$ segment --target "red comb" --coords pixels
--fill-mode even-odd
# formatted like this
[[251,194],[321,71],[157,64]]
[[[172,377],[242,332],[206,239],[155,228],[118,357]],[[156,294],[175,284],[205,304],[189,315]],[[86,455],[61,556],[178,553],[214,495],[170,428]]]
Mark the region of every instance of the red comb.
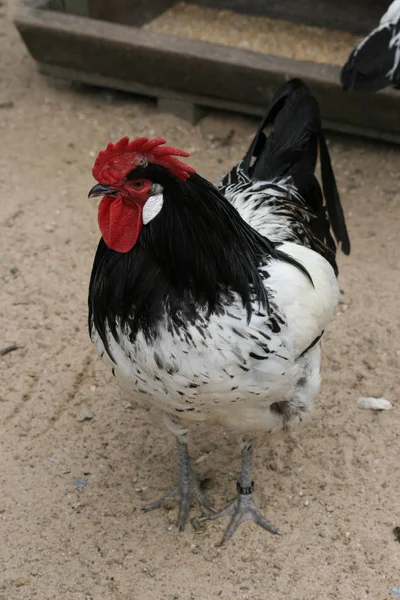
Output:
[[133,169],[141,164],[152,163],[162,166],[166,169],[178,179],[184,181],[189,177],[191,173],[196,173],[194,169],[178,160],[175,156],[185,157],[189,157],[190,154],[180,149],[164,146],[166,139],[149,139],[145,137],[140,138],[130,141],[128,137],[124,137],[115,144],[109,143],[106,149],[99,152],[93,167],[92,172],[93,176],[99,183],[111,185],[118,183]]

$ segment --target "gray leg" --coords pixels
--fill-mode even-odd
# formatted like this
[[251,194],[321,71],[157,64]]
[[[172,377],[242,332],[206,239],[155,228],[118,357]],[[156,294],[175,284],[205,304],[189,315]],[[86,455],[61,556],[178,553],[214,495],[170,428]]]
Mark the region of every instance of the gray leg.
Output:
[[277,529],[264,518],[254,503],[252,498],[252,494],[254,487],[254,483],[251,479],[251,470],[253,449],[253,445],[251,440],[247,438],[244,441],[244,446],[242,450],[242,467],[240,477],[237,486],[238,495],[236,499],[224,509],[216,514],[206,518],[213,520],[221,517],[232,516],[231,521],[221,541],[218,545],[221,546],[231,537],[241,523],[246,520],[253,520],[271,533],[280,534],[279,530]]
[[179,531],[183,530],[187,520],[191,503],[195,499],[210,512],[215,512],[213,508],[203,494],[201,490],[191,466],[191,459],[188,452],[187,444],[178,439],[177,442],[179,465],[179,480],[178,487],[170,494],[153,503],[143,506],[142,509],[145,512],[161,507],[165,501],[172,500],[177,500],[179,504],[179,510],[177,522],[177,527]]

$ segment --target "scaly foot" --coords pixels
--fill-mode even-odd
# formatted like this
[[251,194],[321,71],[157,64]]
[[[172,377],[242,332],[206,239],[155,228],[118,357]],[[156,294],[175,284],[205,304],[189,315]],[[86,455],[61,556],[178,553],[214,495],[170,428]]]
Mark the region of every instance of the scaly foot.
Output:
[[221,541],[217,546],[222,546],[226,541],[230,539],[238,527],[243,521],[250,520],[254,521],[271,533],[280,535],[280,531],[265,519],[256,506],[252,498],[252,492],[254,488],[253,482],[249,488],[244,488],[238,483],[237,485],[238,495],[236,499],[225,508],[216,514],[205,517],[203,519],[212,520],[228,516],[232,516],[231,521]]
[[194,498],[210,512],[216,512],[203,494],[195,475],[191,467],[191,460],[188,451],[187,444],[178,439],[177,442],[179,462],[179,483],[176,489],[172,493],[157,501],[146,505],[141,509],[145,512],[159,508],[168,500],[177,500],[179,504],[179,510],[177,522],[177,527],[179,531],[183,530],[188,517],[190,507]]
[[169,502],[167,501],[177,501],[179,504],[179,509],[177,521],[177,527],[179,531],[183,530],[187,521],[190,507],[195,498],[199,504],[211,512],[216,512],[204,495],[196,479],[192,476],[190,481],[185,483],[185,485],[182,484],[170,494],[162,498],[155,502],[147,504],[140,509],[146,512],[159,508]]

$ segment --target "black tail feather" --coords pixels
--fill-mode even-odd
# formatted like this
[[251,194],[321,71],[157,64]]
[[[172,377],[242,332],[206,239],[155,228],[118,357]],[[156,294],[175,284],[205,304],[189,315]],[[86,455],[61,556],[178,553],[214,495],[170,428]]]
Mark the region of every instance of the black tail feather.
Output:
[[[342,251],[348,255],[350,251],[350,243],[328,148],[322,128],[318,101],[313,96],[308,88],[301,80],[293,79],[282,86],[275,95],[268,112],[262,121],[241,165],[246,175],[255,180],[274,180],[290,176],[294,184],[317,218],[317,229],[313,232],[334,254],[335,246],[329,230],[330,224],[337,242],[341,244]],[[319,150],[323,195],[315,174]],[[272,130],[264,134],[263,130],[272,125]]]
[[350,242],[345,221],[343,210],[341,203],[331,162],[330,156],[325,137],[321,130],[319,141],[321,172],[321,176],[323,191],[326,201],[326,206],[333,232],[338,243],[341,243],[341,248],[344,254],[350,255]]
[[[318,110],[318,103],[311,95],[307,87],[301,80],[293,79],[282,86],[274,96],[267,114],[262,121],[246,155],[243,160],[242,167],[246,174],[255,179],[268,179],[285,176],[295,166],[299,167],[298,161],[305,158],[311,160],[310,169],[314,171],[317,158],[317,145],[315,140],[313,153],[310,153],[309,135],[317,133],[313,116]],[[263,131],[269,126],[273,126],[273,130],[267,136]],[[295,121],[292,114],[294,106],[296,109],[297,120]],[[308,153],[304,153],[304,146],[307,146]],[[306,124],[311,131],[307,131]]]

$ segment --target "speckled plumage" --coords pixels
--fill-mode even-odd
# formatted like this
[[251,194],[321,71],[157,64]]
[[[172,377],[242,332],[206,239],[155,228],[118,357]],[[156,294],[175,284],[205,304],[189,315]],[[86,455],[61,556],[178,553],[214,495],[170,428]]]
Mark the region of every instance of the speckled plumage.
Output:
[[[149,342],[140,331],[132,341],[129,329],[119,330],[119,342],[110,335],[110,350],[115,362],[111,361],[99,336],[93,331],[93,339],[99,352],[112,369],[118,383],[140,405],[164,413],[164,421],[175,434],[184,435],[191,421],[219,420],[241,432],[261,430],[276,431],[283,427],[297,424],[310,414],[313,400],[319,388],[319,344],[305,355],[300,356],[324,330],[333,314],[338,298],[338,288],[333,269],[323,258],[311,249],[288,242],[282,245],[283,250],[302,262],[310,273],[314,285],[294,266],[269,258],[260,268],[270,300],[270,314],[255,302],[251,322],[247,323],[247,314],[237,294],[229,294],[216,313],[209,316],[205,308],[191,321],[183,321],[178,328],[165,311],[153,339]],[[288,227],[287,236],[292,237],[293,233]],[[275,405],[282,402],[288,403],[280,407]]]
[[[320,382],[320,341],[338,302],[336,246],[330,229],[346,254],[350,246],[326,143],[322,133],[317,103],[303,83],[294,80],[279,90],[244,159],[214,186],[195,174],[180,182],[162,167],[142,162],[125,177],[129,190],[136,182],[150,194],[143,207],[141,230],[136,243],[126,254],[109,249],[101,239],[95,258],[89,292],[89,326],[92,339],[122,389],[139,404],[163,420],[172,433],[180,439],[180,488],[170,496],[181,500],[178,526],[183,527],[193,495],[207,506],[195,484],[190,485],[190,459],[185,445],[191,422],[220,422],[246,437],[238,503],[222,513],[234,515],[223,541],[227,540],[241,521],[250,517],[270,531],[277,532],[259,513],[250,499],[243,498],[252,491],[249,470],[252,446],[247,435],[257,431],[272,432],[297,425],[310,416]],[[319,148],[320,152],[323,192],[314,174]],[[275,130],[266,137],[262,130],[272,122]],[[146,508],[160,507],[159,501]]]

